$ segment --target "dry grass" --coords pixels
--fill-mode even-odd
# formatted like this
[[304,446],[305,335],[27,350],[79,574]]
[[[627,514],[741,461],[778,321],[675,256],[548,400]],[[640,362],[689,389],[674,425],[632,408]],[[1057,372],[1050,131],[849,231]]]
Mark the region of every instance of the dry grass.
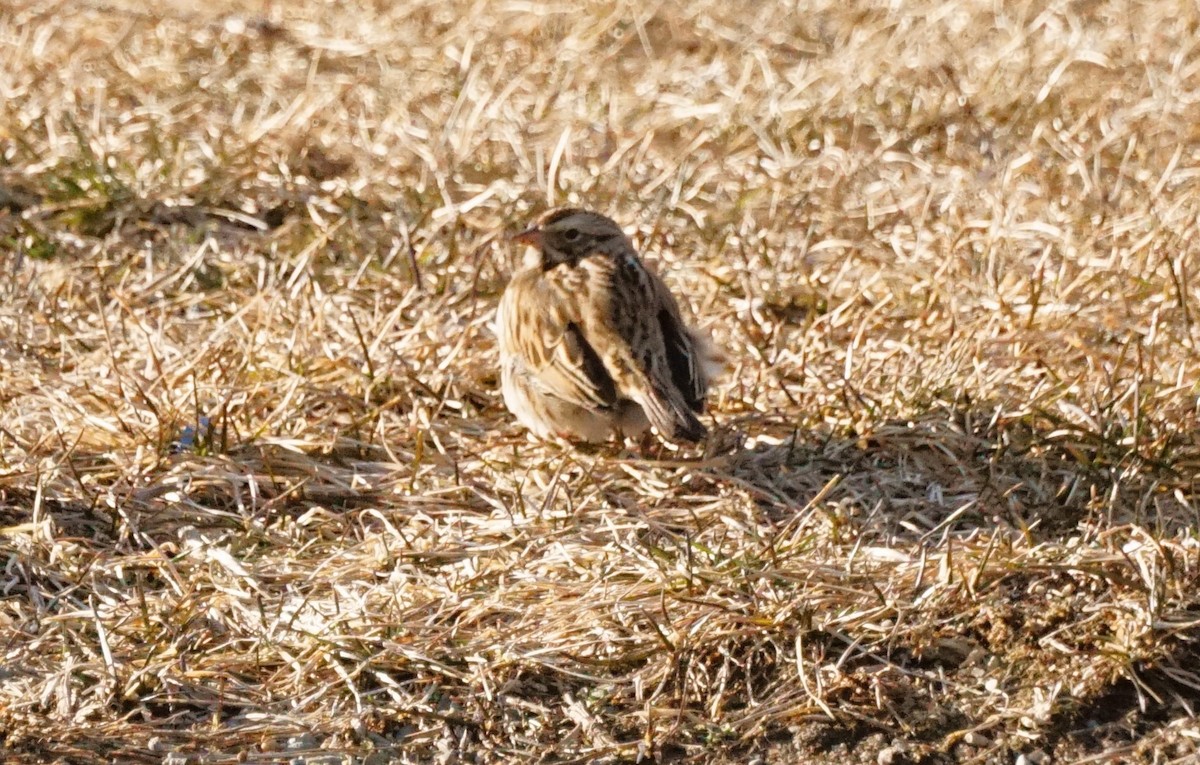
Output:
[[[11,761],[224,763],[289,761],[448,762],[1192,762],[1200,748],[1200,600],[1197,217],[1200,213],[1200,16],[1192,3],[1068,2],[740,3],[411,2],[346,9],[334,2],[82,3],[10,2],[0,14],[0,556],[0,737]],[[600,208],[627,224],[735,361],[714,405],[715,434],[704,450],[649,457],[618,447],[579,452],[527,440],[500,404],[489,319],[518,252],[502,238],[548,204],[571,200]]]

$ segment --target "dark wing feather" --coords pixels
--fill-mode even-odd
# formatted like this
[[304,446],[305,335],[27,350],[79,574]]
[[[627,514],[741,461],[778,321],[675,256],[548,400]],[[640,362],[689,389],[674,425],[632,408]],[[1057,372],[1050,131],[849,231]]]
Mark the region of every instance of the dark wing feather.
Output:
[[583,371],[600,401],[606,404],[616,403],[617,393],[614,381],[596,351],[588,342],[578,324],[572,321],[567,326],[564,336],[563,346],[572,366]]
[[673,384],[682,393],[690,408],[696,412],[703,412],[706,388],[698,367],[694,345],[687,331],[682,325],[677,315],[673,315],[668,309],[659,310],[658,320],[662,329],[669,368]]
[[647,268],[653,294],[658,307],[657,319],[661,328],[672,383],[680,391],[690,408],[696,412],[702,412],[709,383],[701,367],[695,340],[684,323],[677,303],[661,278],[651,269]]

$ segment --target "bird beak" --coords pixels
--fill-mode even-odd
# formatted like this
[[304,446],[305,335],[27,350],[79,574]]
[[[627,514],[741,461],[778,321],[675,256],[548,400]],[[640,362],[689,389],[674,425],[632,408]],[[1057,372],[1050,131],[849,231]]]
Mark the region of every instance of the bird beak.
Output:
[[530,245],[536,247],[540,247],[542,242],[542,230],[535,226],[517,234],[512,237],[514,241]]

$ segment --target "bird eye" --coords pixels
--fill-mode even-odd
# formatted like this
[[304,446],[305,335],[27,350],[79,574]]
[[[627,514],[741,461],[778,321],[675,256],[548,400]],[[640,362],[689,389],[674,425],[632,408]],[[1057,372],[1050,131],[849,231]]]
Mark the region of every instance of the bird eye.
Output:
[[564,238],[568,241],[574,241],[578,239],[581,233],[576,229],[569,229],[563,233]]

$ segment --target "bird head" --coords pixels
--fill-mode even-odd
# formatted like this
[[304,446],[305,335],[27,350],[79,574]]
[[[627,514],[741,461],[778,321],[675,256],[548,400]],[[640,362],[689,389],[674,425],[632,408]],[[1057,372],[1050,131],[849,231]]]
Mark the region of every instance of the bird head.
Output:
[[531,227],[513,237],[515,241],[531,245],[541,251],[543,267],[549,269],[561,263],[575,263],[593,253],[607,251],[609,243],[624,240],[624,234],[613,220],[599,213],[575,208],[561,208],[547,212]]

